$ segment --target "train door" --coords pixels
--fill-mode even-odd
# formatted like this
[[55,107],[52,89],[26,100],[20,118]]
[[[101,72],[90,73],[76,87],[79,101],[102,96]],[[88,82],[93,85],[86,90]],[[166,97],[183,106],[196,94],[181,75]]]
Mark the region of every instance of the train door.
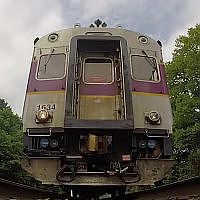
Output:
[[123,88],[122,81],[122,77],[121,70],[116,68],[121,68],[118,58],[110,54],[106,56],[100,53],[94,55],[90,53],[91,54],[83,54],[80,60],[81,64],[81,70],[78,70],[80,79],[79,83],[78,96],[75,98],[78,98],[77,107],[77,118],[81,119],[100,120],[111,120],[124,119],[124,101],[123,94],[121,91]]
[[[112,39],[98,39],[91,38],[89,39],[76,39],[74,47],[77,50],[71,54],[71,61],[75,61],[69,66],[68,81],[67,104],[65,125],[73,127],[74,126],[84,128],[84,127],[93,128],[124,128],[129,129],[133,128],[133,122],[131,90],[129,81],[130,79],[130,74],[127,63],[124,62],[124,55],[122,54],[121,41]],[[127,58],[129,54],[126,52]],[[73,82],[69,79],[71,78]]]

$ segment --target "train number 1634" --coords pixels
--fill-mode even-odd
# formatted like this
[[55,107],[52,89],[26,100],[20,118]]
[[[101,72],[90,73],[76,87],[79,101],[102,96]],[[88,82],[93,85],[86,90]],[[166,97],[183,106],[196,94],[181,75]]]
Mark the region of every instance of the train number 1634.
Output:
[[41,104],[37,105],[37,110],[55,110],[56,108],[56,104]]

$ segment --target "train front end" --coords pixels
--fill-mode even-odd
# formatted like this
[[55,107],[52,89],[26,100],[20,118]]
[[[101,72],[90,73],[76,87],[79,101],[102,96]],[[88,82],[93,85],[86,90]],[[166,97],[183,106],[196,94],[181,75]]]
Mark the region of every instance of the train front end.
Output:
[[71,29],[54,32],[39,39],[35,44],[25,100],[23,115],[25,152],[27,156],[22,162],[22,167],[38,180],[48,184],[63,184],[73,186],[87,185],[100,186],[153,185],[155,181],[162,179],[172,166],[170,136],[172,132],[172,116],[165,76],[160,45],[152,39],[138,33],[117,28],[92,27],[88,28],[75,27]]

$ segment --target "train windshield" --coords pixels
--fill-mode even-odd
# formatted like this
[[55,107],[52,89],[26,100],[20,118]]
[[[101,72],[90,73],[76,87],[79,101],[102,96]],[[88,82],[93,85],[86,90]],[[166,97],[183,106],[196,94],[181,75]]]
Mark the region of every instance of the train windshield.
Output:
[[62,78],[64,76],[65,72],[65,54],[52,54],[48,55],[45,55],[41,56],[38,68],[37,74],[37,78],[40,79],[53,79]]
[[132,70],[132,74],[134,79],[138,80],[151,81],[159,81],[158,67],[157,66],[156,59],[152,57],[144,56],[133,55],[131,58]]
[[113,80],[112,63],[111,59],[101,58],[86,58],[84,62],[84,74],[83,79],[85,83],[89,83],[93,84],[98,83],[111,83]]

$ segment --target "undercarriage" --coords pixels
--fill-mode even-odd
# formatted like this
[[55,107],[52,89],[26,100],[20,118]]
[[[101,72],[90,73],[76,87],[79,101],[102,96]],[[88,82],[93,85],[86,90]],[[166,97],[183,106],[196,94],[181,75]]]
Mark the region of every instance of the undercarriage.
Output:
[[27,171],[34,177],[45,184],[56,184],[72,186],[115,186],[117,187],[131,185],[153,185],[155,181],[162,179],[173,165],[173,161],[169,159],[169,150],[166,144],[167,138],[157,137],[147,137],[146,135],[138,134],[133,134],[122,132],[118,132],[118,134],[108,134],[104,135],[97,131],[96,132],[98,134],[73,134],[53,134],[50,136],[28,136],[26,138],[29,142],[26,151],[27,158],[23,160],[22,164],[23,168]]

